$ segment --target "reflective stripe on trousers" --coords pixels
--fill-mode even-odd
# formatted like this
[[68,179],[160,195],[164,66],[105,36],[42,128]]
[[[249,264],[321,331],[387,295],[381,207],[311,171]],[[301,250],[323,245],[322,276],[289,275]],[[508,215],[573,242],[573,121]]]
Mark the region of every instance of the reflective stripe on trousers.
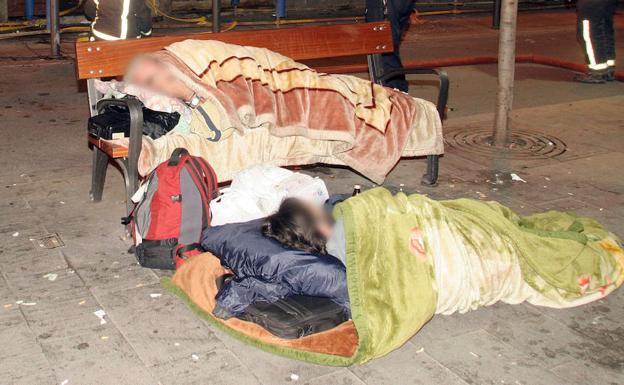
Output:
[[[589,62],[588,67],[592,70],[604,70],[609,66],[608,62],[600,63],[596,63],[595,55],[593,45],[591,40],[590,21],[588,20],[582,20],[582,33],[585,49]],[[615,63],[612,59],[613,64],[611,65],[615,65]]]

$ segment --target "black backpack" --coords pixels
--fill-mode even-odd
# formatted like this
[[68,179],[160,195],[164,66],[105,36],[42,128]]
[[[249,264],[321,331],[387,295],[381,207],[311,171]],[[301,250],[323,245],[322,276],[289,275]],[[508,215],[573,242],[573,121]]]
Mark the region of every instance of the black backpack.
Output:
[[[285,339],[296,339],[331,329],[348,320],[350,316],[345,309],[328,298],[309,296],[295,295],[284,298],[272,303],[258,302],[248,306],[243,314],[239,315],[239,319],[257,324],[276,336]],[[217,288],[220,289],[224,283],[234,276],[229,274],[216,279]]]
[[283,339],[295,339],[331,329],[350,319],[344,308],[327,298],[296,295],[281,299],[273,303],[258,302],[247,307],[244,314],[237,318],[258,324],[271,333]]

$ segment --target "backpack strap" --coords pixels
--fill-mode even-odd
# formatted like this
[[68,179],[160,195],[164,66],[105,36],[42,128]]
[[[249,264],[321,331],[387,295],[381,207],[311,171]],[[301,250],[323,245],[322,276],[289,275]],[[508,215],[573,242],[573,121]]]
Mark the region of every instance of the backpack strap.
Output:
[[173,167],[178,166],[179,163],[181,159],[184,155],[189,155],[188,151],[184,148],[176,148],[172,153],[172,154],[167,164]]
[[179,247],[176,251],[176,255],[182,257],[182,255],[190,251],[194,250],[203,251],[203,250],[200,243],[193,243],[191,244],[185,245],[181,247]]
[[209,226],[211,217],[210,212],[209,205],[211,200],[209,190],[211,186],[207,184],[206,176],[204,172],[198,167],[197,163],[197,159],[189,156],[185,161],[185,167],[196,185],[199,191],[201,197],[202,203],[202,219],[204,228]]
[[177,269],[190,258],[203,252],[204,251],[200,243],[191,243],[193,244],[185,245],[181,246],[176,249],[174,260],[175,264],[175,268]]
[[197,169],[198,168],[200,170],[204,179],[206,188],[207,189],[206,193],[208,200],[205,204],[206,204],[207,220],[207,225],[210,225],[211,219],[211,214],[209,205],[211,201],[219,196],[218,189],[218,182],[216,174],[214,170],[206,160],[202,158],[191,158],[191,160]]
[[[205,179],[201,170],[197,165],[196,158],[191,156],[185,148],[176,148],[173,152],[167,164],[170,167],[176,167],[180,166],[186,168],[198,189],[201,196],[203,209],[205,218],[208,218],[209,212],[208,204],[210,200],[209,193],[204,183]],[[204,222],[208,221],[204,218]]]
[[210,197],[211,200],[218,197],[218,183],[217,176],[214,170],[206,160],[202,158],[196,158],[197,164],[199,168],[201,168],[205,175],[209,177],[209,179],[207,179],[208,185],[212,193]]
[[210,117],[204,109],[200,106],[198,106],[197,109],[200,113],[204,119],[209,129],[214,132],[214,136],[212,139],[208,138],[205,138],[208,140],[214,142],[218,142],[220,139],[222,135],[221,131],[217,128]]

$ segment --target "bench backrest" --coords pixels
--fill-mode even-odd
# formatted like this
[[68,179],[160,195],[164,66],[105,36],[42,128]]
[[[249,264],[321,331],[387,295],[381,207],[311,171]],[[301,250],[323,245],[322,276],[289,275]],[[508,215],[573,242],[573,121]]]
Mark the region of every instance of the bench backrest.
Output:
[[299,61],[304,60],[383,53],[392,51],[392,39],[390,27],[387,22],[347,24],[238,31],[217,33],[197,33],[117,41],[102,41],[94,42],[82,41],[76,42],[77,79],[84,79],[119,76],[124,74],[127,65],[135,55],[157,51],[175,42],[188,39],[217,40],[228,43],[267,48]]

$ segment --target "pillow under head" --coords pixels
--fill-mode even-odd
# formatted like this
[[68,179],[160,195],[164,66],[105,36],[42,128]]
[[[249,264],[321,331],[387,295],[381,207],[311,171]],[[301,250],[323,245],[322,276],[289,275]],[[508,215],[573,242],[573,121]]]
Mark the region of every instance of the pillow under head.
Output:
[[235,274],[235,278],[224,285],[217,295],[217,305],[235,315],[242,314],[248,305],[258,302],[272,302],[291,295],[303,295],[329,298],[347,309],[349,305],[345,266],[333,256],[314,254],[288,248],[275,240],[264,236],[261,231],[261,226],[264,219],[259,219],[250,222],[227,224],[206,229],[202,238],[202,247],[219,258],[222,265],[230,269]]

